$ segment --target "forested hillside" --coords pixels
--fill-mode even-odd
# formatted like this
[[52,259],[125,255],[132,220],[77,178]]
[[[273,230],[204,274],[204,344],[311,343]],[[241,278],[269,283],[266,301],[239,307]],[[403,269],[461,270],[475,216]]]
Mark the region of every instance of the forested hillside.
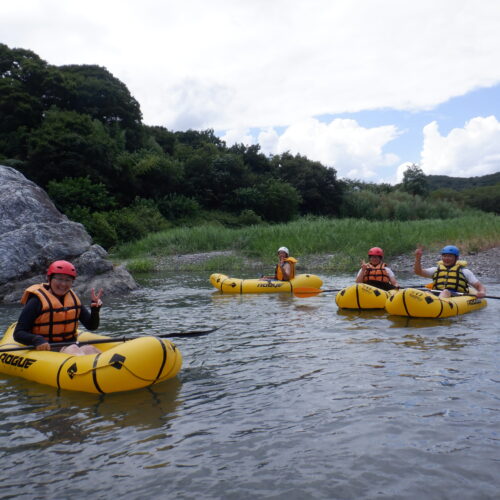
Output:
[[[453,196],[450,190],[434,199],[427,198],[434,176],[427,178],[415,167],[401,186],[375,185],[338,179],[336,170],[302,156],[285,153],[269,157],[263,154],[258,145],[245,146],[241,144],[229,147],[210,130],[170,131],[163,127],[144,125],[140,106],[126,87],[105,68],[93,65],[51,66],[31,50],[10,48],[0,43],[0,163],[14,167],[48,191],[58,208],[72,219],[83,223],[97,242],[109,248],[121,242],[137,239],[147,233],[178,225],[210,223],[235,227],[253,224],[286,222],[303,215],[331,217],[336,216],[406,220],[420,218],[453,217],[472,207],[498,212],[498,188],[493,186],[488,206],[478,206],[474,194]],[[495,173],[490,182],[498,180]]]
[[453,177],[441,175],[430,175],[426,176],[430,192],[438,189],[447,188],[459,191],[479,187],[491,186],[500,183],[500,172],[482,176],[465,178],[463,177]]

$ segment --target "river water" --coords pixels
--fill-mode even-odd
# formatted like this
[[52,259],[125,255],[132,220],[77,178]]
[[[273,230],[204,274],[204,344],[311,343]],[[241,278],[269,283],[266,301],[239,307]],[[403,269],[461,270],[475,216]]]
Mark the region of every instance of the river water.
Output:
[[[107,300],[102,311],[101,334],[149,334],[222,327],[203,337],[173,339],[185,358],[182,370],[176,378],[149,389],[103,396],[63,391],[0,374],[0,422],[2,478],[0,482],[0,498],[74,498],[82,495],[102,498],[251,499],[497,499],[500,491],[500,389],[498,324],[500,300],[490,300],[486,309],[453,319],[423,320],[390,318],[383,312],[339,312],[332,292],[304,299],[282,294],[233,296],[221,295],[211,287],[204,273],[144,276],[141,290],[119,299]],[[0,326],[2,331],[19,316],[19,306],[0,306]],[[322,276],[326,288],[339,288],[352,282],[352,276]],[[490,295],[500,295],[500,285],[485,282]]]

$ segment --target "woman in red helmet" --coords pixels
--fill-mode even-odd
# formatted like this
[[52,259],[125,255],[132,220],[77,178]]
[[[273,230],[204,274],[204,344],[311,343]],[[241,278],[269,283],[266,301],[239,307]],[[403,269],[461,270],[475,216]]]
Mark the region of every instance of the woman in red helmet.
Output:
[[[21,300],[24,307],[20,315],[14,334],[14,338],[17,342],[27,345],[33,345],[38,350],[51,350],[51,343],[76,341],[78,323],[79,321],[89,330],[96,330],[99,325],[99,312],[101,305],[102,288],[97,294],[92,288],[90,310],[82,304],[79,298],[71,288],[77,273],[75,267],[68,261],[60,260],[52,263],[49,267],[47,273],[48,283],[33,285],[26,289]],[[93,345],[81,346],[74,344],[59,349],[61,352],[77,355],[100,353]]]
[[379,247],[373,247],[368,252],[368,257],[369,261],[367,264],[364,259],[361,262],[361,268],[358,273],[356,279],[356,283],[364,283],[386,290],[400,287],[399,286],[393,272],[383,261],[384,251]]

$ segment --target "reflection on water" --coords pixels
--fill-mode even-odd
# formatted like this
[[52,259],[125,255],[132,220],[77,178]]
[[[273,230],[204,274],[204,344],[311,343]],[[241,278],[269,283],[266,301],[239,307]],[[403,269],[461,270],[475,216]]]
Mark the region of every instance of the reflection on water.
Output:
[[[110,428],[114,426],[118,427],[131,426],[153,428],[163,426],[165,414],[174,414],[177,407],[183,403],[179,395],[182,383],[178,377],[143,390],[101,395],[67,391],[61,391],[51,387],[32,383],[23,379],[4,376],[4,383],[0,403],[11,401],[14,395],[21,406],[35,404],[37,412],[51,414],[33,425],[40,430],[43,429],[44,434],[52,434],[50,441],[54,440],[55,435],[65,436],[70,440],[71,435],[78,436],[82,431],[75,428],[80,421],[84,423],[89,419],[97,418],[106,421],[106,425]],[[149,409],[146,413],[143,408]]]
[[[290,294],[256,295],[223,295],[212,290],[208,277],[198,273],[156,275],[142,278],[143,288],[123,298],[106,300],[102,313],[101,332],[116,335],[150,334],[222,327],[205,337],[173,339],[185,358],[179,377],[145,390],[103,396],[62,391],[13,377],[0,376],[0,450],[5,478],[0,484],[0,497],[52,498],[88,495],[106,499],[111,491],[126,498],[161,497],[222,499],[259,498],[496,498],[500,486],[498,471],[498,404],[499,400],[497,319],[500,305],[491,303],[483,310],[456,318],[435,320],[389,317],[382,310],[366,311],[337,310],[332,294],[299,299]],[[19,306],[0,306],[0,326],[2,330],[19,315]],[[322,276],[326,288],[340,288],[350,283],[351,276]],[[489,293],[500,295],[500,287],[488,286]]]
[[452,327],[454,323],[462,319],[458,317],[446,318],[413,318],[400,316],[396,316],[388,315],[387,318],[391,323],[391,328],[435,328],[435,327],[444,329],[448,327]]
[[412,334],[404,335],[404,339],[400,342],[395,342],[395,344],[406,347],[425,350],[434,349],[459,350],[468,344],[467,340],[452,336],[447,337],[441,336],[437,337],[427,338],[417,335]]

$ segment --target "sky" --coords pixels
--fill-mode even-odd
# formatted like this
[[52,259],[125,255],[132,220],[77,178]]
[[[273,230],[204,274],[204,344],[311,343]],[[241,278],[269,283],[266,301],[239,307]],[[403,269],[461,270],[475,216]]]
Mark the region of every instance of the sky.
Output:
[[32,50],[51,65],[94,64],[104,67],[125,84],[140,105],[145,125],[161,125],[172,131],[212,129],[229,146],[235,143],[258,144],[267,156],[289,151],[336,169],[339,177],[372,182],[398,183],[409,164],[417,164],[426,174],[470,177],[500,172],[500,2],[496,0],[167,0],[18,0],[0,3],[0,42],[8,46]]

